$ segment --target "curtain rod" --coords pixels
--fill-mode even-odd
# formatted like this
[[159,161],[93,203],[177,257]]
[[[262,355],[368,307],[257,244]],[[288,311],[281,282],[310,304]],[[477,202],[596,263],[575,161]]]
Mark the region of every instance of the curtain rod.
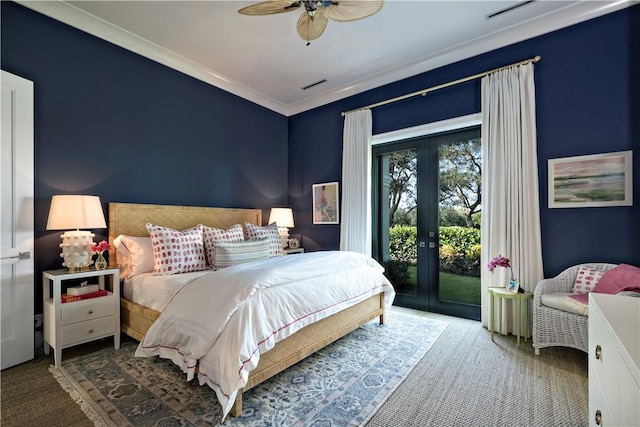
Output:
[[509,68],[530,63],[536,63],[541,60],[541,55],[536,55],[538,56],[515,63],[497,68],[460,79],[421,90],[417,91],[397,97],[371,104],[358,108],[346,111],[341,113],[342,116],[352,112],[370,109],[420,95],[424,96],[428,93],[437,90],[486,76],[493,73]]

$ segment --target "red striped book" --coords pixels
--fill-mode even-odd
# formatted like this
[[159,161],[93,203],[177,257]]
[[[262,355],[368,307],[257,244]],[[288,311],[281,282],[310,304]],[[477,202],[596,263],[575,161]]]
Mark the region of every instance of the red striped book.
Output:
[[108,295],[108,291],[104,290],[105,289],[100,289],[100,290],[93,292],[81,295],[75,295],[61,294],[61,302],[64,303],[70,302],[99,297],[106,296]]

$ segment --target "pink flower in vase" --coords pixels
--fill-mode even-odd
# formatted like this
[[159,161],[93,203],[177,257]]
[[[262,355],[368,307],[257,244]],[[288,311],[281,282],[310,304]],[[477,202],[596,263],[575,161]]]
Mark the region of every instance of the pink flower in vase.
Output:
[[107,251],[111,249],[110,245],[109,244],[106,240],[101,240],[98,244],[94,244],[92,247],[92,252],[102,255],[104,251]]
[[493,272],[496,267],[500,267],[509,268],[511,280],[513,281],[515,280],[512,267],[511,268],[510,260],[506,257],[504,257],[501,255],[498,256],[493,258],[488,264],[488,268],[490,272]]
[[110,250],[111,248],[109,244],[106,240],[102,240],[96,245],[95,243],[92,247],[92,252],[98,255],[98,256],[95,262],[95,268],[101,270],[106,269],[108,264],[103,255],[104,251]]

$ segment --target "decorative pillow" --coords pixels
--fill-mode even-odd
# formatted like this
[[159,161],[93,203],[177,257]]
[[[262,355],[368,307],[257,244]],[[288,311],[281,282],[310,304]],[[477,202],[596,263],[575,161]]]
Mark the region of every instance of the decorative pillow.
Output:
[[574,285],[571,291],[574,293],[585,293],[593,291],[593,290],[600,279],[605,273],[605,271],[583,268],[585,267],[580,267],[578,271],[577,276],[575,280]]
[[578,295],[567,293],[551,293],[541,295],[541,304],[545,306],[575,314],[586,316],[588,315],[588,305],[577,300],[571,297]]
[[225,242],[221,241],[215,242],[214,261],[213,265],[216,270],[248,262],[269,258],[270,242],[266,239],[261,240],[233,242]]
[[284,253],[280,237],[277,226],[275,222],[263,227],[246,222],[245,223],[245,234],[246,240],[255,240],[268,239],[270,246],[269,257],[276,257],[283,256]]
[[151,237],[143,237],[120,235],[114,241],[114,245],[116,249],[116,259],[121,271],[120,278],[125,279],[134,275],[152,272],[154,267],[154,261]]
[[620,264],[605,273],[595,287],[594,292],[601,293],[616,294],[625,291],[640,291],[640,268],[626,264]]
[[214,267],[214,261],[215,243],[223,241],[224,242],[239,242],[244,241],[244,236],[243,229],[241,224],[236,224],[225,230],[202,225],[204,239],[204,243],[207,259],[209,266]]
[[180,231],[147,223],[146,227],[150,234],[152,243],[154,258],[154,274],[167,275],[196,271],[206,270],[207,266],[204,251],[202,227],[200,225],[186,230]]

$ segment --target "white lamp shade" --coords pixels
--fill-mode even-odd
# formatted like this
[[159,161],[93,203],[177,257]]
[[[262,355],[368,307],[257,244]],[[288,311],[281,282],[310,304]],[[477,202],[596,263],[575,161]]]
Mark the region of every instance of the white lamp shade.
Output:
[[106,228],[106,223],[100,200],[98,196],[75,195],[53,195],[46,230],[52,230],[75,229],[89,229]]
[[294,222],[292,210],[291,208],[272,208],[270,214],[269,220],[269,224],[276,222],[278,227],[294,227]]

